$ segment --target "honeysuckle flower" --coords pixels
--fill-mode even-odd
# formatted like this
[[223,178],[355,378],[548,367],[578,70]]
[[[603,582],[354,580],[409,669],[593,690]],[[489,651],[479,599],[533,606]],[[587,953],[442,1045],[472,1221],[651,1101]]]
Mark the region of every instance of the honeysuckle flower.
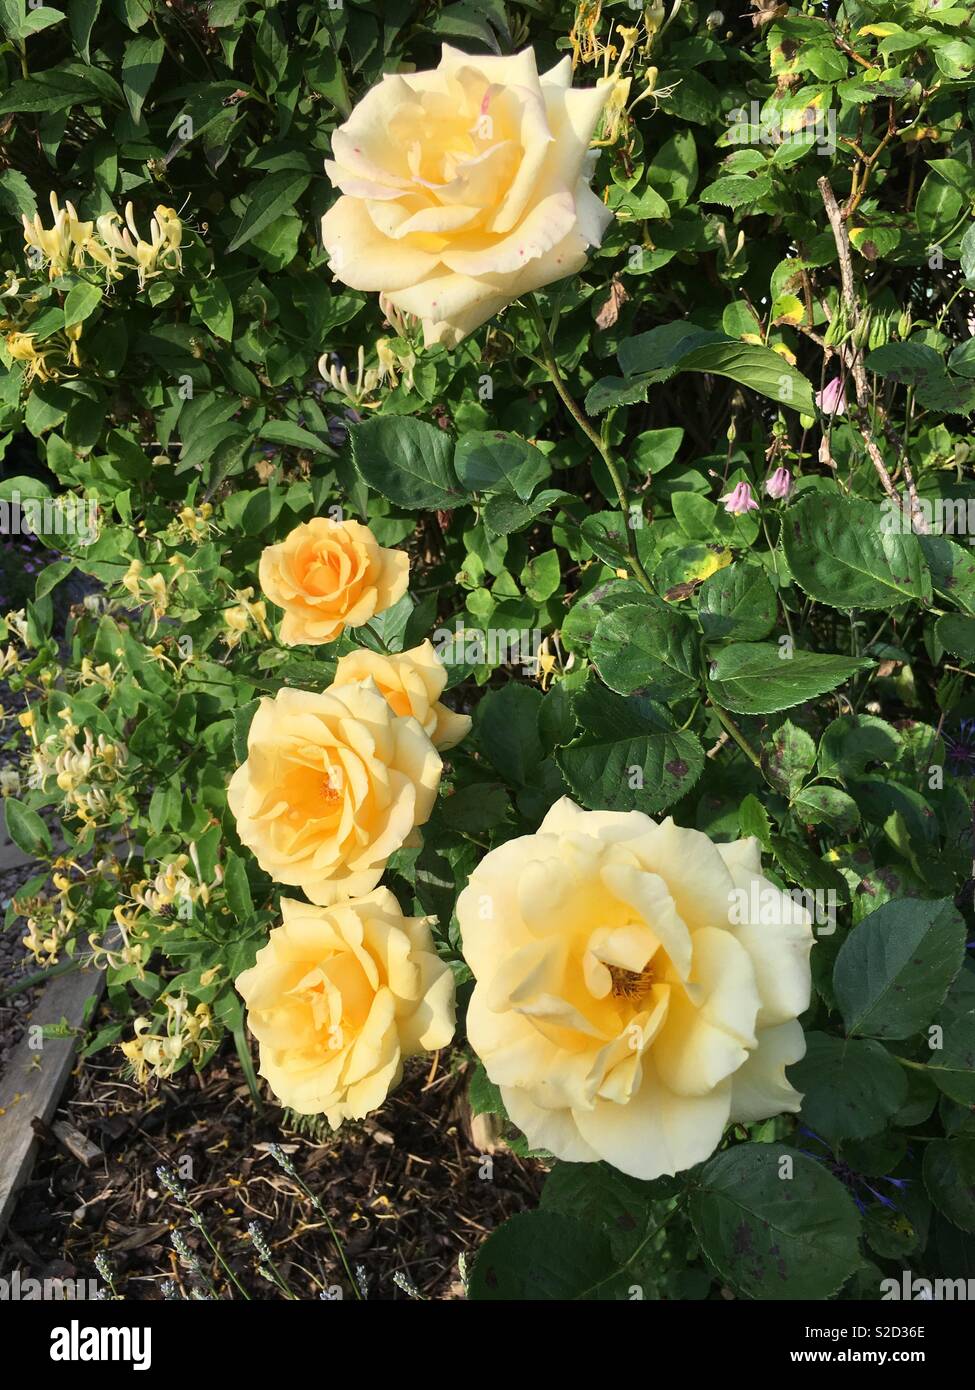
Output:
[[736,515],[759,509],[759,505],[754,498],[749,483],[742,481],[737,484],[731,492],[719,500],[729,514]]
[[811,985],[808,956],[813,940],[809,913],[762,876],[758,840],[716,844],[703,833],[638,813],[584,811],[565,797],[552,807],[536,834],[509,840],[482,859],[456,903],[464,956],[476,979],[467,1017],[468,1040],[501,1093],[507,1113],[532,1143],[567,1161],[604,1161],[641,1180],[686,1170],[714,1152],[728,1123],[756,1121],[799,1108],[801,1098],[785,1077],[785,1068],[803,1057],[806,1043],[798,1017],[809,1005]]
[[831,379],[815,397],[816,405],[824,414],[841,416],[845,413],[847,406],[845,391],[842,379],[838,376]]
[[322,220],[322,239],[335,277],[353,288],[378,292],[399,311],[422,319],[426,342],[453,345],[517,297],[581,270],[589,246],[598,245],[612,214],[591,191],[590,140],[612,87],[608,84],[584,90],[571,89],[572,62],[568,55],[550,72],[539,75],[532,49],[504,57],[468,55],[445,44],[436,70],[385,75],[332,136],[332,157],[325,170],[342,195]]
[[127,259],[137,268],[140,287],[144,285],[147,279],[158,275],[163,269],[178,270],[182,263],[181,256],[182,224],[174,210],[158,204],[150,223],[148,242],[142,239],[135,222],[133,204],[129,201],[126,205],[124,226],[117,211],[103,215],[96,220],[98,236],[109,252]]
[[347,1119],[360,1119],[380,1106],[401,1078],[404,1058],[447,1046],[454,1033],[454,986],[451,968],[436,955],[428,918],[406,918],[391,891],[383,888],[329,909],[285,898],[281,900],[282,924],[272,929],[268,943],[259,952],[254,966],[237,977],[236,986],[247,1006],[247,1026],[260,1043],[260,1070],[278,1100],[299,1114],[323,1114],[334,1129]]
[[787,467],[779,466],[765,482],[765,490],[766,494],[776,500],[783,500],[788,498],[793,490],[794,484],[791,472]]
[[388,374],[388,361],[391,354],[386,353],[387,365],[383,360],[383,355],[379,352],[379,366],[366,368],[364,347],[360,344],[357,354],[356,366],[351,378],[347,365],[329,361],[329,353],[323,354],[318,360],[318,370],[323,380],[327,381],[354,406],[367,409],[375,409],[382,402],[370,399],[384,382]]
[[43,227],[40,213],[36,213],[32,219],[23,213],[22,218],[25,245],[48,263],[50,278],[54,279],[73,268],[78,270],[84,263],[86,246],[91,237],[93,226],[92,222],[81,222],[72,203],[68,202],[61,209],[56,192],[50,193],[50,204],[54,220],[50,230]]
[[12,360],[26,364],[25,384],[29,384],[36,378],[42,381],[58,380],[58,370],[52,366],[49,359],[56,354],[50,348],[46,352],[38,351],[34,344],[35,334],[13,331],[5,338],[6,348]]

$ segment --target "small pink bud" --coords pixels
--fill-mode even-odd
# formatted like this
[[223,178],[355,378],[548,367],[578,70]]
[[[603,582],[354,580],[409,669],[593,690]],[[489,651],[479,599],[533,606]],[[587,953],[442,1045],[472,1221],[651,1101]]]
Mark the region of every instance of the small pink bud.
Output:
[[765,491],[767,495],[776,500],[782,500],[788,498],[794,488],[793,479],[788,467],[778,467],[765,483]]
[[815,398],[817,406],[823,413],[831,416],[845,414],[847,403],[842,381],[840,377],[835,377],[828,382]]
[[747,482],[739,482],[731,493],[719,499],[729,514],[740,514],[759,509],[759,505],[753,497],[750,486]]

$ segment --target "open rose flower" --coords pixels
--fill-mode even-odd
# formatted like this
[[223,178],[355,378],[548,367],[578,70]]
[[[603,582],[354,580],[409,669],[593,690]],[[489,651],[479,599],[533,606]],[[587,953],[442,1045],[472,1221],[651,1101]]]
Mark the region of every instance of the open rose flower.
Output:
[[322,237],[335,276],[354,289],[379,292],[397,310],[422,318],[427,343],[455,344],[518,296],[581,270],[588,246],[598,245],[612,214],[590,190],[590,141],[613,84],[571,90],[571,61],[568,57],[540,77],[532,49],[507,57],[468,55],[444,44],[439,67],[429,71],[385,75],[332,136],[332,158],[324,168],[342,195],[322,219]]
[[371,891],[378,883],[390,855],[410,840],[415,827],[425,823],[433,808],[443,767],[439,755],[416,719],[397,716],[371,680],[315,693],[287,688],[260,702],[248,734],[248,758],[235,772],[228,787],[228,800],[241,841],[253,851],[260,864],[277,882],[300,887],[313,902],[326,905]]
[[381,547],[368,527],[353,520],[336,521],[317,516],[292,530],[282,542],[265,548],[259,566],[260,583],[265,596],[285,611],[280,636],[286,645],[331,643],[348,627],[361,626],[397,602],[408,589],[409,559],[405,552]]
[[443,750],[453,747],[468,734],[472,722],[469,716],[455,713],[438,700],[446,684],[447,672],[430,641],[409,651],[395,654],[382,654],[363,649],[349,653],[338,660],[333,687],[371,678],[397,714],[416,718],[437,748]]
[[700,832],[654,821],[642,813],[585,812],[565,797],[551,808],[537,834],[508,841],[482,859],[456,904],[465,956],[477,980],[467,1016],[468,1039],[501,1092],[509,1116],[535,1145],[569,1161],[604,1161],[642,1180],[687,1169],[711,1155],[730,1121],[755,1121],[799,1108],[801,1098],[786,1079],[784,1069],[804,1056],[805,1040],[797,1016],[809,1005],[811,926],[808,914],[762,877],[757,840],[717,845]]
[[454,1033],[454,987],[452,971],[436,954],[427,919],[405,918],[394,895],[384,888],[330,909],[287,899],[281,900],[282,925],[272,930],[253,967],[239,975],[235,985],[246,1003],[248,1027],[260,1044],[260,1070],[278,1100],[299,1114],[324,1114],[334,1129],[346,1119],[359,1119],[379,1107],[401,1078],[403,1058],[447,1046]]

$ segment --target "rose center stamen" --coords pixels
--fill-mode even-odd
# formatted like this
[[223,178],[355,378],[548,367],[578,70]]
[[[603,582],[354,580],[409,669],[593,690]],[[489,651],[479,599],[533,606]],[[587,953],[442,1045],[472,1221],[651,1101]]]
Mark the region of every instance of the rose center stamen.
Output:
[[615,997],[631,1000],[638,1000],[648,992],[654,981],[652,966],[648,964],[638,973],[618,966],[610,965],[608,967],[612,980],[612,992]]

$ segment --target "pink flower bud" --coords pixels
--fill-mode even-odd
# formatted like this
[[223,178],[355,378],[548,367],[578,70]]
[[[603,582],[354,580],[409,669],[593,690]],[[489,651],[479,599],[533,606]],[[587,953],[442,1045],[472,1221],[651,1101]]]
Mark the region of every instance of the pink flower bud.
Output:
[[837,376],[829,381],[815,397],[816,404],[823,413],[831,416],[845,414],[847,403],[841,378]]
[[759,505],[753,497],[750,486],[747,482],[739,482],[731,493],[719,499],[729,514],[740,514],[759,509]]
[[778,467],[765,483],[765,491],[767,495],[776,500],[782,500],[789,497],[793,489],[793,479],[788,467]]

